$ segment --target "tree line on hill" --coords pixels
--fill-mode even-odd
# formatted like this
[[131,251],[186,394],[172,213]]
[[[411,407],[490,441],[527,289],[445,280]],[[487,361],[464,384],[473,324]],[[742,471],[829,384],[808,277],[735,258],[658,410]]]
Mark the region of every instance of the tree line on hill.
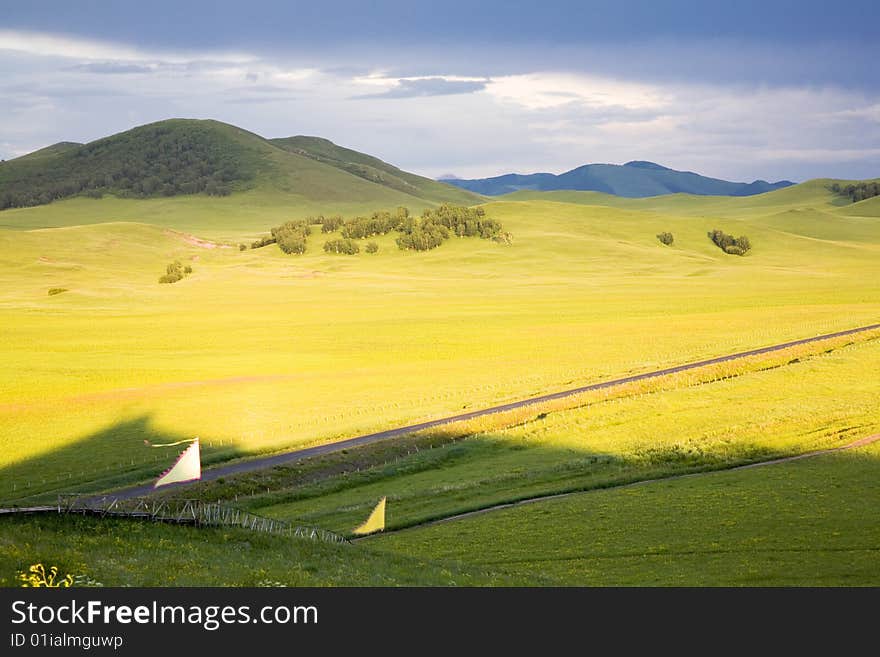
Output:
[[[504,242],[510,242],[510,235],[504,232],[500,223],[487,217],[483,208],[471,208],[444,204],[437,208],[427,210],[419,217],[414,217],[406,207],[399,207],[394,211],[377,211],[368,216],[357,216],[347,220],[338,215],[326,217],[322,215],[310,216],[303,220],[289,221],[271,229],[270,234],[253,242],[250,248],[255,249],[275,243],[286,253],[305,253],[306,239],[311,233],[311,225],[322,225],[322,233],[328,234],[339,231],[340,238],[326,241],[323,248],[324,252],[351,255],[361,252],[357,241],[395,231],[401,234],[396,240],[399,249],[406,250],[426,251],[437,247],[454,235],[460,237],[477,237]],[[376,253],[379,249],[377,242],[369,242],[364,249],[368,253]],[[245,250],[247,245],[241,244],[240,249]]]
[[833,193],[850,198],[852,202],[858,202],[873,197],[880,196],[880,181],[874,181],[872,182],[863,182],[842,186],[838,183],[834,183],[829,187]]
[[49,160],[5,162],[0,169],[0,209],[34,206],[77,195],[99,198],[106,193],[129,198],[143,198],[202,193],[215,196],[224,196],[231,193],[236,182],[248,180],[254,176],[247,168],[246,160],[237,149],[225,147],[213,140],[199,138],[192,127],[146,126],[114,137],[93,142],[54,156]]

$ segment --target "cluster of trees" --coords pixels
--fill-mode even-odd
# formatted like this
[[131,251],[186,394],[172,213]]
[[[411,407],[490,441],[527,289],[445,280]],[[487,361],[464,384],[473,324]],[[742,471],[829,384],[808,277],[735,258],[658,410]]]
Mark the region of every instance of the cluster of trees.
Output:
[[182,279],[187,275],[191,274],[193,270],[190,265],[183,266],[180,261],[175,261],[166,267],[166,274],[160,277],[158,282],[161,284],[167,284],[174,283]]
[[751,246],[749,239],[745,236],[735,237],[715,228],[707,234],[712,241],[714,243],[726,253],[741,256],[750,250]]
[[67,150],[47,158],[8,162],[0,166],[0,209],[40,205],[80,194],[99,199],[104,193],[137,198],[203,193],[218,196],[229,195],[237,182],[251,179],[253,175],[242,162],[238,148],[221,143],[195,126],[145,126],[121,134]]
[[502,227],[500,223],[486,217],[484,209],[480,207],[474,208],[444,204],[437,208],[426,210],[422,216],[423,222],[428,222],[445,227],[457,236],[462,237],[478,236],[484,239],[498,238],[502,231]]
[[254,241],[251,245],[251,249],[256,249],[261,248],[270,244],[274,244],[276,241],[275,237],[270,235],[259,239]]
[[[308,219],[304,220],[288,221],[278,226],[270,229],[270,235],[262,237],[251,244],[252,249],[261,248],[268,245],[277,243],[283,252],[289,254],[293,253],[300,254],[305,252],[306,244],[306,239],[311,233],[311,227]],[[240,250],[244,250],[243,245],[239,245]]]
[[369,217],[356,217],[345,222],[340,233],[344,238],[359,239],[386,234],[400,227],[410,216],[409,210],[404,207],[398,207],[394,213],[386,211],[375,212]]
[[398,247],[403,250],[410,250],[425,251],[438,247],[451,236],[448,227],[425,221],[413,220],[403,227],[402,234],[396,240]]
[[353,239],[347,238],[328,240],[324,245],[323,250],[327,253],[333,253],[349,255],[354,255],[360,252],[359,245]]
[[861,201],[873,197],[880,196],[880,181],[875,181],[871,182],[864,182],[843,186],[838,183],[833,183],[830,187],[831,191],[837,194],[849,197],[854,202]]
[[306,237],[311,234],[311,226],[305,221],[288,221],[280,226],[271,229],[271,234],[283,252],[287,254],[301,254],[305,252],[306,248]]
[[[269,235],[251,243],[253,249],[276,243],[286,253],[304,253],[306,249],[306,239],[311,233],[311,226],[317,224],[322,225],[322,233],[330,233],[340,229],[341,238],[327,241],[323,247],[325,252],[352,255],[359,253],[361,249],[355,240],[389,233],[395,230],[401,234],[395,241],[400,249],[424,251],[436,248],[453,235],[464,237],[475,236],[510,243],[510,235],[502,231],[501,224],[487,217],[483,208],[470,208],[445,204],[438,208],[425,211],[421,217],[413,217],[407,208],[399,207],[393,211],[378,211],[369,216],[358,216],[345,221],[340,215],[326,217],[322,215],[308,217],[303,220],[289,221],[271,230]],[[379,249],[378,243],[370,241],[364,248],[367,253],[377,253]],[[243,244],[239,248],[244,251],[247,246]]]
[[657,239],[663,244],[668,246],[674,244],[674,235],[670,232],[665,231],[656,235]]
[[453,234],[460,237],[468,237],[477,236],[484,239],[492,239],[509,243],[510,235],[503,232],[501,223],[487,217],[483,208],[472,208],[444,204],[437,208],[426,210],[420,218],[407,217],[397,229],[403,234],[396,240],[400,249],[424,251],[438,247]]
[[322,228],[321,229],[322,233],[330,233],[335,231],[342,227],[345,222],[342,216],[336,215],[325,217],[323,215],[319,215],[312,223],[316,223],[321,224]]

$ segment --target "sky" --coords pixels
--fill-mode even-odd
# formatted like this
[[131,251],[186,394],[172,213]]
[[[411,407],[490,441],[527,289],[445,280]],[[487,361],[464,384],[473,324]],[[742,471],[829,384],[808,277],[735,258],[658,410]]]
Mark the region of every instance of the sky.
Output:
[[880,2],[856,0],[837,6],[826,2],[657,0],[429,2],[368,1],[215,1],[0,0],[0,159],[9,159],[60,141],[86,142],[140,125],[172,117],[214,118],[269,137],[316,135],[384,159],[404,169],[429,176],[487,177],[504,173],[562,172],[586,163],[643,160],[732,180],[804,180],[817,177],[864,178],[880,177]]

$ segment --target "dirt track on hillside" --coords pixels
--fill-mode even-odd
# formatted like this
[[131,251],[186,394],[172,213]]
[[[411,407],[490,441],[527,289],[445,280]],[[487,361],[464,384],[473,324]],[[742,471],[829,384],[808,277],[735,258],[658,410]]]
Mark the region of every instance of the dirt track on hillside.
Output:
[[[379,442],[435,427],[516,409],[531,405],[564,398],[592,391],[614,387],[762,354],[770,353],[788,348],[873,330],[880,329],[880,323],[784,343],[630,376],[530,398],[488,408],[388,430],[359,436],[335,442],[227,464],[202,471],[202,480],[207,481],[229,476],[288,464],[312,457]],[[147,495],[154,491],[151,484],[120,489],[101,496],[125,499]],[[170,490],[169,485],[162,490]]]

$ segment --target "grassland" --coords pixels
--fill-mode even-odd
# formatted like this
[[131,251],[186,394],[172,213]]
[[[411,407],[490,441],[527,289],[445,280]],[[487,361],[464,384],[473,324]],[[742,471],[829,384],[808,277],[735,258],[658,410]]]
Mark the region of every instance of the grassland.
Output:
[[880,497],[877,476],[880,465],[880,448],[875,444],[855,452],[847,452],[761,468],[713,474],[622,489],[596,491],[485,514],[442,524],[369,539],[368,548],[391,554],[418,554],[424,558],[450,560],[500,572],[521,583],[550,580],[564,585],[813,586],[876,586],[879,582],[880,525],[875,521]]
[[[100,490],[151,479],[174,455],[142,443],[201,436],[205,464],[317,443],[760,346],[877,322],[880,313],[880,232],[875,199],[843,206],[821,181],[740,200],[675,196],[640,200],[517,196],[486,204],[486,211],[514,235],[512,244],[457,238],[428,253],[401,252],[390,235],[378,238],[378,255],[324,255],[317,233],[303,256],[286,256],[273,246],[241,252],[235,247],[283,221],[313,212],[362,212],[371,200],[342,200],[332,209],[266,186],[224,198],[74,199],[0,214],[0,466],[0,501],[24,505],[63,492]],[[869,334],[559,402],[181,492],[229,501],[267,515],[348,531],[386,494],[391,529],[494,504],[562,491],[592,492],[336,547],[231,532],[53,517],[0,520],[0,586],[33,561],[51,562],[109,584],[333,584],[872,583],[878,539],[867,521],[876,502],[877,448],[791,464],[632,488],[598,490],[644,479],[703,471],[834,446],[880,431],[877,401],[880,340]],[[754,249],[745,257],[726,256],[705,237],[714,228],[749,237]],[[156,280],[174,259],[192,265],[194,274],[171,286]],[[661,230],[675,235],[671,248],[656,241]]]
[[83,577],[105,586],[295,586],[502,585],[512,583],[512,578],[497,575],[483,568],[471,569],[453,563],[431,562],[421,558],[382,554],[348,545],[334,545],[302,539],[292,539],[234,529],[208,529],[111,519],[84,518],[80,516],[43,515],[0,519],[0,587],[18,586],[15,576],[35,563],[58,566],[60,573]]
[[[333,472],[326,477],[304,476],[283,486],[276,471],[269,492],[238,500],[264,515],[314,524],[343,532],[350,531],[380,497],[388,495],[388,528],[403,527],[503,503],[545,495],[619,485],[625,483],[732,466],[841,445],[880,430],[880,412],[877,407],[877,383],[871,373],[880,369],[880,333],[872,339],[827,350],[828,344],[771,359],[762,358],[718,372],[682,375],[615,391],[598,391],[570,400],[478,420],[425,433],[419,452],[410,451],[371,465],[362,461],[357,472]],[[250,479],[251,492],[263,489],[259,477]],[[847,394],[835,394],[846,386]]]
[[[201,436],[207,462],[326,441],[581,384],[873,322],[880,314],[880,226],[874,217],[854,215],[822,189],[807,185],[799,198],[793,188],[737,201],[752,204],[737,217],[715,214],[717,199],[691,199],[689,212],[626,209],[541,201],[499,202],[485,206],[515,237],[509,246],[476,239],[453,240],[431,253],[397,251],[392,236],[381,237],[378,255],[350,257],[322,254],[320,235],[312,237],[305,256],[285,256],[273,247],[242,252],[234,248],[208,248],[182,231],[199,228],[198,236],[241,240],[283,220],[268,196],[247,211],[250,192],[220,200],[191,197],[138,201],[79,199],[2,213],[0,219],[26,226],[137,218],[147,223],[106,223],[41,230],[0,230],[0,354],[6,367],[0,372],[0,499],[24,501],[63,490],[93,490],[151,478],[168,463],[141,440]],[[725,256],[706,239],[706,231],[716,227],[752,238],[753,251],[745,258]],[[177,259],[193,264],[195,273],[173,286],[155,283],[167,263]],[[654,236],[663,229],[675,233],[674,247],[661,246]],[[51,287],[69,290],[49,297]]]

